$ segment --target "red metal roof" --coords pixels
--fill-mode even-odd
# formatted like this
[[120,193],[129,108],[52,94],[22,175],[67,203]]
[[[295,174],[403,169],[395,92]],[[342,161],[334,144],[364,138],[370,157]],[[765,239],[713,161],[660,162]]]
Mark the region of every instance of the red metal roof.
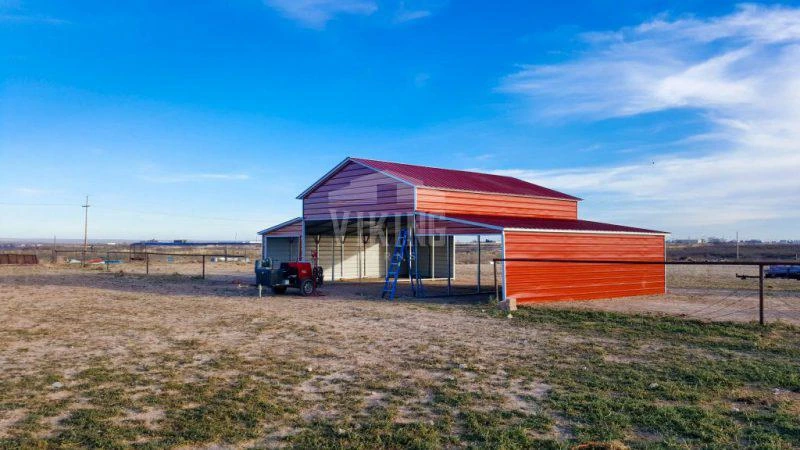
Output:
[[640,233],[663,234],[667,232],[612,224],[584,220],[537,218],[530,218],[480,215],[450,214],[441,217],[506,229],[544,230],[549,231],[571,231],[604,232]]
[[458,170],[454,170],[374,160],[358,158],[348,158],[351,160],[387,174],[418,187],[424,187],[467,191],[542,197],[573,200],[580,200],[580,198],[547,188],[512,177]]

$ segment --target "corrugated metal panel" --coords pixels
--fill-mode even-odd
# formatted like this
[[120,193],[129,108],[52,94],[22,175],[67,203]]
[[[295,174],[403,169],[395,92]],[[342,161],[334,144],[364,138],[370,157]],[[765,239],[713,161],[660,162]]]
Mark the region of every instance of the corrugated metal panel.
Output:
[[577,201],[573,200],[548,199],[496,194],[486,194],[451,191],[437,189],[417,188],[417,210],[437,214],[449,215],[464,214],[491,216],[512,216],[542,218],[571,219],[577,219]]
[[265,248],[267,250],[261,253],[277,262],[286,262],[297,261],[300,254],[300,238],[296,237],[273,237],[271,236],[266,238],[265,243]]
[[[418,251],[418,256],[420,263],[420,275],[425,278],[431,277],[431,263],[433,263],[434,275],[435,278],[446,278],[448,274],[447,266],[448,262],[448,248],[445,247],[446,241],[445,236],[427,236],[419,238]],[[449,248],[451,255],[450,261],[451,269],[451,278],[455,278],[455,261],[452,254],[454,242],[451,238]]]
[[[348,235],[343,246],[339,239],[332,236],[321,236],[319,245],[318,264],[323,267],[327,280],[349,280],[358,279],[359,275],[364,278],[379,278],[385,273],[384,252],[384,246],[379,242],[370,241],[365,245],[360,243],[357,235]],[[306,248],[306,261],[312,261],[312,253],[315,248],[314,240],[309,238]]]
[[[519,303],[538,301],[569,300],[583,300],[665,293],[665,265],[550,263],[522,262],[506,261],[506,296],[516,298]],[[659,235],[570,234],[566,233],[512,232],[506,231],[505,236],[505,258],[512,258],[607,260],[652,261],[664,261],[664,237]]]
[[358,158],[350,158],[350,159],[399,178],[418,187],[426,187],[475,192],[495,193],[578,200],[579,198],[512,177],[458,170],[446,169]]
[[258,233],[264,236],[275,237],[298,237],[302,235],[302,218],[296,218],[260,232]]
[[519,229],[561,231],[596,232],[631,233],[640,233],[665,234],[665,232],[647,229],[591,221],[572,219],[558,219],[517,217],[451,213],[446,216],[450,218],[462,220],[510,229]]
[[414,198],[414,191],[413,187],[362,165],[350,162],[343,167],[306,195],[303,200],[304,217],[308,220],[325,219],[332,217],[340,217],[346,214],[352,217],[373,214],[407,214],[413,212]]

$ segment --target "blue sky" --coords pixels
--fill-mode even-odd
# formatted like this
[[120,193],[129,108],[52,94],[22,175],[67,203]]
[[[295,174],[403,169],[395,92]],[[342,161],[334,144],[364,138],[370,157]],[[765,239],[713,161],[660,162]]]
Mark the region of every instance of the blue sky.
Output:
[[82,236],[82,198],[91,195],[91,235],[98,238],[253,239],[257,230],[300,214],[296,195],[347,155],[514,175],[585,198],[580,210],[583,218],[670,230],[675,237],[718,235],[760,238],[800,238],[800,43],[800,10],[796,3],[745,4],[694,1],[568,2],[542,6],[527,1],[491,2],[344,0],[250,0],[191,2],[0,1],[0,238],[74,238]]

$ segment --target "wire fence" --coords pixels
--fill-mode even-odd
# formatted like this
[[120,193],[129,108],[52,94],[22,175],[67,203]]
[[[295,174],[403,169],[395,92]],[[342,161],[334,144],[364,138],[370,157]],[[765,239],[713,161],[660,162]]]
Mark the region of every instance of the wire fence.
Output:
[[249,256],[244,254],[192,253],[109,251],[96,251],[77,249],[52,250],[52,263],[94,268],[107,271],[120,271],[133,274],[156,275],[185,275],[205,278],[209,275],[241,275],[246,269],[253,269],[250,265],[251,260]]
[[[495,291],[498,298],[508,294],[527,305],[549,307],[569,307],[633,313],[657,313],[713,321],[758,321],[761,325],[776,320],[800,325],[800,261],[674,261],[596,260],[527,258],[495,258]],[[529,281],[521,288],[512,283],[508,293],[502,293],[503,275],[499,271],[504,268],[510,274],[523,272]],[[652,270],[636,269],[648,265]]]

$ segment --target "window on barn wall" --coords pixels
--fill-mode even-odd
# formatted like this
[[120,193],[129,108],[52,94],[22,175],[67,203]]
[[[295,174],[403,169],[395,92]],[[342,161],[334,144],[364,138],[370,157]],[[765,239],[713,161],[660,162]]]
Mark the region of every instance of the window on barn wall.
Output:
[[378,185],[376,203],[395,204],[397,203],[397,183],[383,183]]

